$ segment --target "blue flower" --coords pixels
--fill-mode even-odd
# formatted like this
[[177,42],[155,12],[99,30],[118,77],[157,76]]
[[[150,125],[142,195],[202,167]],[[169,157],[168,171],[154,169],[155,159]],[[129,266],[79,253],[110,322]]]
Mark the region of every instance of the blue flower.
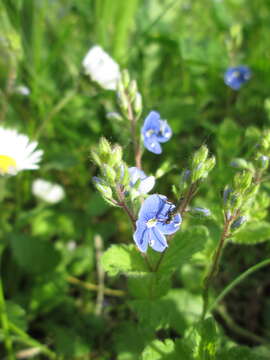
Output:
[[162,149],[160,143],[166,142],[170,139],[172,135],[172,131],[170,127],[165,120],[160,120],[160,114],[155,111],[151,111],[145,120],[141,132],[143,136],[144,140],[144,144],[147,149],[151,152],[158,154],[162,154]]
[[137,188],[138,193],[141,195],[146,194],[151,191],[155,184],[155,177],[153,176],[147,176],[143,171],[136,167],[131,167],[127,170],[129,171],[130,179],[130,187],[133,188],[136,186],[138,181],[139,181],[139,185]]
[[179,213],[174,213],[175,209],[175,205],[167,201],[167,197],[162,195],[154,194],[148,197],[144,202],[141,207],[136,225],[136,230],[133,236],[135,242],[141,252],[146,252],[149,244],[155,251],[163,252],[166,248],[168,246],[165,235],[170,235],[174,233],[179,229],[182,219]]
[[224,74],[224,78],[225,84],[232,88],[234,90],[239,90],[243,84],[249,80],[251,76],[251,72],[249,68],[247,66],[239,65],[241,66],[232,67],[228,68]]

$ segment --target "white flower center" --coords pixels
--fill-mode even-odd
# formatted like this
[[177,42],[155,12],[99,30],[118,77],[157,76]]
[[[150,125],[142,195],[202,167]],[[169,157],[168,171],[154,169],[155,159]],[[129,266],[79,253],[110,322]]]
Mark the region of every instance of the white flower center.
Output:
[[16,161],[12,158],[8,156],[0,154],[0,174],[13,174],[15,169],[16,169]]
[[153,218],[149,220],[148,220],[146,224],[148,228],[151,228],[155,226],[157,222],[157,219]]
[[155,131],[151,129],[147,131],[146,130],[145,136],[147,137],[151,137],[151,136],[154,132]]

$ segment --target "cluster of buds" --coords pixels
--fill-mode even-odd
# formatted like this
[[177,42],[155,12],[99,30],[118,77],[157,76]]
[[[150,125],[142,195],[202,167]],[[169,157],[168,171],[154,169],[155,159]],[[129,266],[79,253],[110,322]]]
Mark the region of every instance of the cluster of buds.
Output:
[[117,190],[118,192],[120,187],[121,189],[127,187],[130,181],[130,178],[127,166],[122,159],[122,150],[121,146],[117,145],[112,146],[105,138],[100,138],[99,144],[97,148],[91,150],[91,156],[93,160],[100,169],[101,173],[100,177],[93,177],[94,184],[105,200],[112,205],[119,205],[115,197],[117,198]]
[[180,180],[180,188],[181,192],[185,191],[191,184],[197,184],[206,179],[210,171],[214,168],[216,161],[214,156],[209,157],[209,151],[206,145],[202,145],[199,150],[196,151],[192,157],[190,169],[186,169],[182,172]]
[[234,231],[239,228],[246,222],[248,218],[247,214],[254,200],[259,188],[259,185],[255,183],[253,175],[251,171],[243,171],[235,174],[232,187],[226,187],[223,194],[224,206],[225,220],[231,223],[230,229]]
[[124,115],[128,118],[130,117],[130,112],[132,109],[137,119],[141,115],[142,109],[142,97],[138,90],[137,84],[136,80],[131,80],[128,71],[124,70],[122,73],[121,78],[118,83],[117,90],[118,100],[120,108]]

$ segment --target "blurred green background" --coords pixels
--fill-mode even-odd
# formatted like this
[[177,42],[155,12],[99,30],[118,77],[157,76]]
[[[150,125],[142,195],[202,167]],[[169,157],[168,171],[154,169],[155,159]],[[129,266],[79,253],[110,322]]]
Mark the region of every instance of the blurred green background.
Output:
[[[200,205],[209,206],[217,218],[221,191],[233,172],[228,166],[231,159],[249,152],[250,144],[260,137],[262,128],[269,126],[270,116],[270,2],[266,0],[128,0],[2,0],[0,4],[0,112],[1,126],[13,127],[39,141],[39,147],[44,150],[42,165],[37,172],[24,172],[13,178],[1,178],[0,233],[1,239],[6,245],[1,268],[10,316],[17,325],[42,342],[53,346],[61,359],[132,359],[123,348],[126,321],[132,319],[128,305],[117,297],[107,297],[102,316],[96,312],[96,293],[73,281],[70,277],[97,284],[96,254],[94,240],[98,233],[102,237],[104,249],[112,243],[132,241],[128,221],[119,209],[112,209],[104,202],[91,185],[91,178],[97,172],[90,160],[90,149],[103,134],[112,142],[119,142],[128,150],[129,139],[121,135],[106,117],[107,112],[116,110],[115,92],[101,89],[84,74],[81,63],[90,47],[99,44],[119,63],[122,69],[128,68],[133,78],[137,79],[144,103],[143,117],[153,108],[167,119],[174,132],[172,140],[164,145],[163,154],[158,158],[149,152],[144,155],[145,172],[154,174],[157,166],[169,162],[174,168],[161,179],[154,191],[172,196],[171,186],[187,163],[191,152],[205,142],[217,157],[218,164],[208,184],[203,189],[198,200]],[[231,245],[224,256],[229,269],[221,282],[233,278],[239,271],[260,258],[269,247],[266,243],[257,246],[254,252]],[[65,189],[67,198],[59,204],[51,206],[38,202],[31,193],[31,182],[38,176],[61,184]],[[227,67],[240,64],[249,65],[253,77],[238,93],[224,85],[223,74]],[[264,314],[255,314],[250,331],[263,335],[270,334],[270,300],[263,307]],[[187,268],[177,275],[176,285],[194,291],[188,277],[197,277],[191,268]],[[125,279],[106,279],[106,286],[125,290]],[[258,218],[267,216],[269,188],[265,187],[265,200],[261,200],[263,216],[258,209]],[[234,307],[250,306],[239,294],[235,294]],[[26,97],[15,90],[20,84],[30,88],[30,94]],[[265,284],[265,276],[258,275],[263,291],[269,292],[269,281]],[[241,319],[243,327],[250,327],[249,314]],[[231,253],[239,261],[231,267]],[[249,344],[253,342],[236,336],[238,341]],[[213,235],[218,225],[209,223]],[[17,352],[25,347],[16,342]],[[47,359],[42,355],[36,355],[35,359]],[[269,229],[263,240],[269,239]],[[4,359],[4,348],[0,356]],[[133,161],[127,157],[131,166]]]

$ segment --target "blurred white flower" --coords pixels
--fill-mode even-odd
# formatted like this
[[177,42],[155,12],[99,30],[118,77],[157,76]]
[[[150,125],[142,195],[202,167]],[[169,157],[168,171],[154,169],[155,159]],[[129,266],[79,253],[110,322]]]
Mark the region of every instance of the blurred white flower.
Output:
[[25,96],[29,96],[30,94],[30,90],[27,86],[23,85],[19,85],[15,87],[14,90],[15,93]]
[[34,170],[39,168],[39,163],[43,154],[43,150],[36,150],[38,143],[35,141],[31,142],[27,136],[19,133],[15,130],[7,129],[0,126],[0,175],[16,175],[19,171],[26,170]]
[[33,182],[32,187],[32,193],[37,197],[48,203],[53,204],[60,202],[65,196],[65,193],[63,187],[55,183],[52,183],[48,181],[41,179],[37,179]]
[[109,90],[116,90],[117,84],[120,78],[120,71],[119,66],[101,47],[96,45],[89,50],[82,62],[86,74],[90,76],[92,80],[98,83],[102,87]]

